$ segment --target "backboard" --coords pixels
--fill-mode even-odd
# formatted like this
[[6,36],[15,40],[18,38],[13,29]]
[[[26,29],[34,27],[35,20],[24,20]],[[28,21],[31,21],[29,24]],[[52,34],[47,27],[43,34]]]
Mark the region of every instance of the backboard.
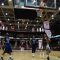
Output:
[[25,0],[25,4],[23,4],[27,7],[34,8],[44,7],[42,8],[56,8],[56,0]]
[[21,7],[30,8],[41,8],[39,7],[46,8],[56,8],[57,0],[14,0],[14,4],[15,8],[23,8]]

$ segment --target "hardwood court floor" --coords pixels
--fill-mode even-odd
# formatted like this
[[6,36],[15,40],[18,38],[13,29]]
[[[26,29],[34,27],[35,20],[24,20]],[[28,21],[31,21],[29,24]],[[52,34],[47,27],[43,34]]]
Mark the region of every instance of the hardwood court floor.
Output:
[[[36,52],[34,58],[32,55],[31,50],[26,50],[22,52],[18,50],[16,51],[15,49],[12,53],[12,56],[13,60],[48,60],[46,59],[47,57],[46,52],[44,51],[38,51]],[[53,60],[60,60],[60,51],[52,51],[50,54],[50,59]],[[6,54],[3,56],[4,60],[8,60],[9,56],[10,55]],[[0,56],[2,56],[2,52],[4,51],[0,50]]]

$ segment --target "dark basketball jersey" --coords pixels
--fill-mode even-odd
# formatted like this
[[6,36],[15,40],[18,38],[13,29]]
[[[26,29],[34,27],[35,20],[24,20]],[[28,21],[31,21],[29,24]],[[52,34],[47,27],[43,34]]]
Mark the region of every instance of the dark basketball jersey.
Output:
[[44,3],[47,3],[48,0],[43,0]]

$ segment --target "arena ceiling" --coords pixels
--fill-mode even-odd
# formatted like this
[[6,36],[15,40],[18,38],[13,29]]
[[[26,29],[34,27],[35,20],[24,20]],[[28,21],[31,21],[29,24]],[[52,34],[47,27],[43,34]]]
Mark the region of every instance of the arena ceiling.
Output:
[[[57,0],[57,8],[53,8],[39,7],[35,8],[37,7],[26,7],[28,6],[22,7],[24,6],[20,7],[15,6],[14,1],[15,0],[0,0],[0,21],[2,21],[5,27],[8,26],[8,27],[12,27],[12,29],[16,28],[15,29],[19,28],[17,29],[21,28],[22,30],[26,29],[24,28],[29,29],[30,26],[30,28],[34,26],[36,27],[40,27],[43,21],[45,20],[49,20],[50,22],[52,33],[55,34],[55,33],[58,34],[59,33],[60,35],[60,9],[59,11],[60,3],[59,4],[60,0]],[[52,15],[54,15],[53,19],[52,16]],[[42,16],[39,15],[42,14]],[[55,26],[55,24],[56,24],[56,25]],[[26,26],[27,26],[28,27],[26,27]],[[57,26],[58,26],[58,27],[57,28]],[[53,27],[55,28],[52,28]],[[11,30],[11,29],[10,28],[10,30]]]

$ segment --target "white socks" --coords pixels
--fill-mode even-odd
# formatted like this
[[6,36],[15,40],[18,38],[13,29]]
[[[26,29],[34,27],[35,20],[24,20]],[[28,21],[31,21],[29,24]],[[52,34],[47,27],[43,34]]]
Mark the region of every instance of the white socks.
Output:
[[35,55],[35,53],[32,53],[33,58]]

